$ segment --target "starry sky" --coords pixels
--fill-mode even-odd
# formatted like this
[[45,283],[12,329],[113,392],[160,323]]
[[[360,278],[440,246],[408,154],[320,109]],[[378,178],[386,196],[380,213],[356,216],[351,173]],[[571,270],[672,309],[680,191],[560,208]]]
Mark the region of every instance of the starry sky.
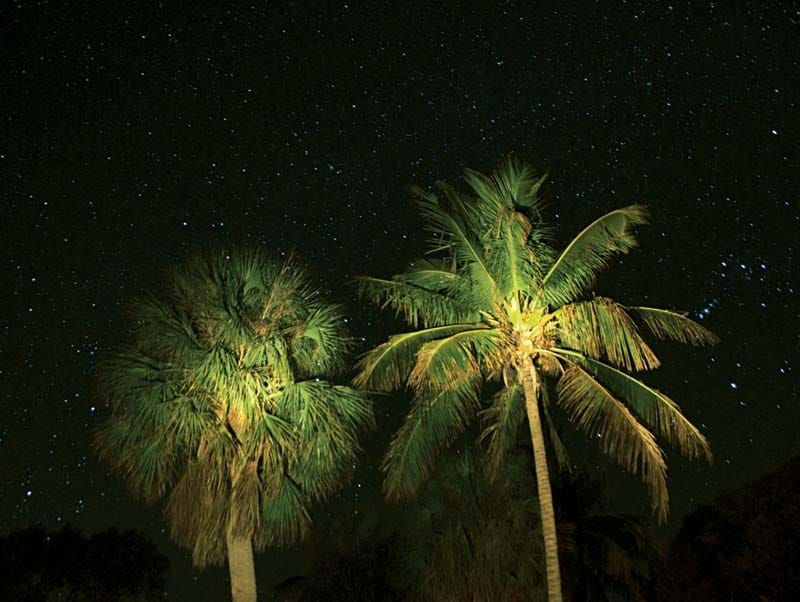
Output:
[[[16,0],[0,7],[0,205],[3,209],[0,305],[0,531],[29,525],[142,528],[168,552],[178,574],[190,574],[188,555],[175,549],[164,534],[158,510],[139,505],[91,454],[90,435],[105,411],[91,394],[96,355],[123,338],[122,305],[157,284],[163,271],[193,251],[217,244],[257,244],[274,253],[294,251],[309,264],[334,299],[346,305],[353,334],[363,339],[362,351],[402,327],[390,317],[355,300],[349,278],[356,274],[387,275],[399,272],[424,249],[424,231],[406,189],[441,179],[457,184],[465,167],[490,170],[510,151],[551,175],[545,191],[547,220],[556,225],[562,244],[605,211],[639,201],[650,206],[653,224],[640,231],[641,248],[606,271],[599,290],[621,301],[687,310],[719,335],[722,343],[708,351],[658,345],[665,364],[647,381],[668,392],[709,438],[717,460],[712,468],[669,454],[673,528],[687,511],[800,453],[797,373],[800,324],[797,257],[800,226],[798,162],[800,9],[795,2],[501,2],[321,2],[179,3]],[[380,454],[403,409],[402,403],[383,400],[354,483],[339,498],[353,508],[377,503]],[[619,504],[646,513],[644,490],[633,477],[609,476]],[[171,597],[202,595],[218,573],[206,571]],[[268,581],[288,577],[292,572],[266,553],[258,565]]]

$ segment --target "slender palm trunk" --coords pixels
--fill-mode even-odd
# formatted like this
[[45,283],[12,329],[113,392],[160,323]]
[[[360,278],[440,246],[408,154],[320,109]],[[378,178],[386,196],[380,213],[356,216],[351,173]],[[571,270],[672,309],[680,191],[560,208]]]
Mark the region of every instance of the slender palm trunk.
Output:
[[230,576],[232,597],[232,602],[256,602],[256,583],[254,569],[252,542],[248,537],[234,537],[229,529],[226,537],[227,553]]
[[529,423],[533,448],[535,469],[538,489],[538,495],[544,543],[548,598],[549,602],[562,602],[562,593],[555,519],[546,455],[545,445],[538,404],[538,376],[532,362],[526,359],[518,368],[524,390],[527,414]]

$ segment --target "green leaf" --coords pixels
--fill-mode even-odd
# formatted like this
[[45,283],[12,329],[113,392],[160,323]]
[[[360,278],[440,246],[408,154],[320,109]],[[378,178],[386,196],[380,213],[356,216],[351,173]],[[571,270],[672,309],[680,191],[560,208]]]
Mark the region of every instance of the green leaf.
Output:
[[640,419],[668,442],[689,458],[695,458],[703,456],[710,462],[712,458],[711,450],[705,437],[683,414],[677,404],[667,396],[637,379],[617,369],[577,353],[561,349],[551,349],[549,352],[571,363],[582,367],[601,382],[616,396],[624,400]]
[[617,253],[626,253],[637,245],[631,231],[635,226],[647,223],[647,210],[641,205],[632,205],[608,213],[595,221],[578,234],[561,254],[544,277],[541,286],[541,301],[546,305],[557,306],[577,300],[593,285],[597,273],[606,267],[609,259]]
[[422,346],[429,341],[442,337],[446,337],[459,332],[474,330],[474,324],[454,324],[446,326],[435,327],[391,336],[389,340],[362,356],[357,365],[358,373],[353,382],[355,386],[376,391],[389,391],[397,389],[405,385],[407,379],[417,359],[417,353]]
[[663,522],[668,512],[668,492],[666,480],[666,465],[663,454],[652,434],[640,423],[623,402],[597,381],[579,365],[573,364],[559,380],[557,390],[559,403],[570,413],[573,420],[589,437],[597,440],[603,451],[628,470],[640,474],[650,490],[652,506]]
[[563,346],[576,350],[595,359],[601,359],[628,370],[642,371],[656,368],[660,363],[654,353],[638,333],[636,325],[624,307],[609,299],[601,297],[597,297],[591,300],[564,305],[554,312],[558,325],[558,336]]
[[449,387],[430,398],[416,396],[411,410],[391,442],[383,463],[384,478],[383,491],[390,500],[399,500],[413,497],[428,477],[438,454],[452,443],[474,418],[479,407],[478,394],[479,379],[465,377],[451,383]]
[[655,336],[660,339],[676,341],[695,346],[710,344],[716,344],[719,340],[716,335],[704,327],[690,319],[685,312],[678,312],[669,310],[646,307],[629,307],[635,317]]

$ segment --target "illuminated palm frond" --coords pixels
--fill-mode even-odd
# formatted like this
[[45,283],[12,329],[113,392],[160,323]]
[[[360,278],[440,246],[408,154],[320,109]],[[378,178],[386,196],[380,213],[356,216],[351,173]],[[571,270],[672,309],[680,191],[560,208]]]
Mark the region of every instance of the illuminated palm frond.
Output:
[[428,478],[439,453],[446,448],[461,434],[474,418],[479,407],[478,392],[479,378],[464,377],[453,382],[445,389],[429,398],[417,396],[401,427],[392,440],[382,466],[384,476],[383,491],[389,499],[398,500],[413,497]]
[[292,257],[276,263],[256,251],[222,251],[196,256],[173,273],[162,296],[145,298],[132,304],[129,314],[133,324],[130,348],[104,357],[98,366],[99,391],[111,408],[111,415],[98,432],[95,443],[103,458],[121,473],[136,494],[153,501],[168,494],[166,514],[174,539],[192,550],[195,563],[201,566],[224,561],[226,532],[253,539],[258,546],[290,543],[307,530],[309,504],[330,494],[348,476],[358,449],[358,433],[372,424],[372,407],[365,393],[326,381],[346,365],[346,353],[351,346],[340,308],[325,301],[301,265]]
[[573,365],[567,370],[559,381],[557,390],[559,402],[570,414],[576,425],[592,438],[597,437],[600,446],[610,457],[632,472],[641,474],[650,491],[653,508],[662,519],[666,518],[668,507],[668,493],[666,481],[666,465],[663,455],[652,434],[637,418],[622,401],[578,365]]
[[602,383],[619,398],[624,399],[635,415],[654,431],[659,436],[690,458],[704,457],[709,463],[713,458],[708,442],[703,434],[688,420],[674,401],[659,391],[650,387],[641,381],[611,366],[570,351],[551,348],[550,352],[564,359],[570,363],[578,365]]
[[[475,320],[475,310],[464,306],[457,300],[443,292],[444,288],[434,289],[432,279],[437,277],[426,272],[424,275],[416,274],[406,277],[395,276],[390,280],[365,277],[358,277],[356,281],[360,297],[368,300],[382,307],[394,309],[397,316],[401,317],[413,327],[427,328],[444,325],[448,323]],[[451,273],[454,279],[458,277]]]
[[626,253],[636,246],[636,241],[630,231],[636,226],[647,223],[648,213],[642,205],[633,205],[612,211],[594,221],[577,236],[572,241],[552,265],[544,277],[541,286],[540,301],[545,304],[557,306],[577,300],[594,284],[597,273],[606,267],[610,258],[619,253]]
[[491,478],[496,478],[500,473],[508,453],[516,444],[520,428],[525,418],[525,409],[522,389],[519,385],[514,384],[502,388],[493,396],[491,405],[481,412],[482,426],[481,441],[485,441]]
[[358,387],[376,391],[389,391],[397,389],[403,386],[415,364],[418,351],[425,343],[443,337],[447,337],[456,333],[473,330],[474,324],[456,324],[446,326],[433,327],[413,332],[405,333],[391,336],[388,341],[380,345],[362,357],[357,366],[359,371],[353,383]]
[[645,327],[651,333],[656,337],[663,340],[671,340],[695,346],[714,344],[719,341],[718,337],[713,333],[688,317],[686,313],[647,307],[630,307],[629,309],[632,313]]
[[558,335],[562,346],[579,351],[595,359],[602,359],[630,371],[650,370],[657,367],[660,363],[654,353],[638,333],[636,325],[624,307],[609,299],[598,297],[591,300],[564,305],[554,312],[558,323]]

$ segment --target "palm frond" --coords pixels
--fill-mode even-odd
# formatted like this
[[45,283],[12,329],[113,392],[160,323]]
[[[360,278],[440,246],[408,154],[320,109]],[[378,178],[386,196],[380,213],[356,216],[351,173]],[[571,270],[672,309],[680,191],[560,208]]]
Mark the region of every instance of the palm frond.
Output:
[[507,454],[516,444],[520,427],[526,417],[525,408],[521,387],[517,384],[511,384],[502,388],[493,396],[491,405],[480,413],[482,430],[479,441],[488,441],[487,450],[489,473],[492,478],[498,478],[502,471]]
[[258,535],[256,543],[262,545],[284,546],[294,544],[305,536],[311,524],[311,518],[301,488],[287,475],[282,475],[276,481],[275,486],[262,496],[261,507],[261,515],[262,527]]
[[170,492],[165,510],[165,515],[170,525],[170,534],[178,544],[192,550],[193,564],[198,567],[224,563],[226,557],[225,542],[225,535],[227,512],[227,490],[219,480],[209,478],[209,468],[198,462],[190,462],[186,467],[181,477]]
[[624,400],[629,406],[657,435],[662,437],[689,458],[705,457],[710,463],[713,459],[709,444],[705,437],[683,414],[675,402],[659,391],[648,386],[641,381],[613,367],[575,352],[562,349],[553,348],[548,351],[570,363],[579,365],[601,382],[618,397]]
[[614,365],[630,370],[642,371],[658,367],[660,363],[655,354],[637,332],[637,327],[624,307],[610,299],[597,297],[592,300],[568,304],[560,307],[554,313],[558,324],[557,328],[558,336],[563,346],[576,350],[595,359],[604,359]]
[[225,503],[228,509],[228,517],[226,530],[236,537],[244,537],[251,539],[260,525],[260,501],[261,485],[258,470],[258,465],[255,461],[248,459],[243,462],[239,461],[231,471],[232,486],[230,492],[230,498]]
[[652,507],[658,514],[660,520],[665,520],[668,510],[668,492],[666,480],[666,465],[663,454],[651,432],[637,420],[624,403],[596,380],[580,366],[573,364],[564,374],[558,383],[558,400],[579,427],[592,438],[597,437],[601,448],[613,459],[632,472],[641,474],[650,491]]
[[497,330],[482,326],[474,329],[465,330],[424,343],[418,350],[415,364],[407,379],[408,385],[419,391],[437,391],[447,387],[454,379],[480,377],[482,356],[494,356],[502,340],[502,334]]
[[288,458],[289,471],[293,479],[311,500],[321,499],[333,491],[349,472],[359,450],[358,433],[375,425],[370,398],[363,392],[324,381],[310,380],[289,385],[282,395],[278,410],[295,429],[294,439],[299,447]]
[[695,346],[716,344],[719,340],[717,336],[709,330],[687,317],[687,313],[655,308],[637,306],[628,308],[653,335],[662,340],[671,340]]
[[455,210],[449,210],[442,205],[437,197],[418,188],[413,188],[412,192],[419,198],[418,202],[423,219],[427,222],[427,228],[432,233],[429,252],[440,254],[445,251],[456,260],[459,270],[465,270],[474,284],[475,301],[481,309],[490,309],[496,293],[497,285],[483,255],[480,240],[476,238],[467,221],[471,213],[455,191],[441,183],[440,185],[449,197],[450,204],[456,206]]
[[410,325],[415,328],[420,327],[427,328],[461,322],[474,320],[477,312],[459,302],[455,297],[436,290],[429,289],[422,286],[424,279],[436,278],[427,270],[425,274],[415,274],[396,276],[391,279],[383,279],[367,277],[357,277],[358,295],[383,308],[391,308]]
[[636,226],[647,223],[647,212],[643,205],[632,205],[608,213],[594,221],[575,237],[553,264],[542,280],[541,291],[541,302],[548,305],[557,306],[579,299],[594,282],[597,273],[606,267],[608,260],[617,253],[626,253],[636,246],[636,241],[630,231]]
[[383,491],[389,500],[407,499],[414,496],[428,477],[438,454],[452,443],[474,418],[479,407],[478,390],[480,379],[464,377],[455,381],[432,397],[415,397],[412,407],[399,430],[392,439],[382,465],[384,476]]
[[417,353],[422,346],[429,341],[442,337],[447,337],[462,331],[472,331],[476,326],[472,324],[455,324],[445,326],[435,327],[391,336],[388,340],[362,356],[357,365],[358,373],[352,383],[357,387],[369,390],[380,391],[389,391],[397,389],[405,385],[407,378],[417,360]]
[[489,176],[470,169],[465,170],[465,180],[485,206],[491,207],[493,211],[497,212],[507,209],[522,208],[537,217],[541,209],[538,191],[547,178],[548,174],[536,177],[531,167],[518,160],[513,156],[508,156]]
[[296,330],[298,335],[292,338],[292,356],[301,374],[306,375],[326,374],[330,375],[341,371],[344,367],[344,359],[348,350],[352,347],[352,343],[346,334],[344,318],[340,307],[336,305],[327,303],[315,303],[309,307],[308,313],[297,325]]

